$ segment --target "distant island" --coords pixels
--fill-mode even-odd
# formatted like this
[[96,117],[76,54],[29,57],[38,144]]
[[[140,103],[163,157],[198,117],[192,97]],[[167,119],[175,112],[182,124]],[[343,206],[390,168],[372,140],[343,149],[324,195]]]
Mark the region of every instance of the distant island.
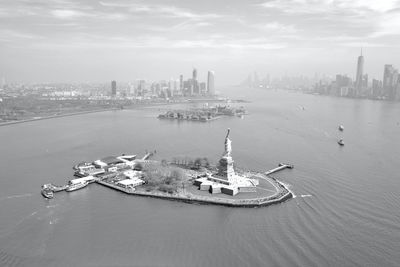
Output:
[[182,110],[170,110],[158,116],[159,119],[167,119],[182,120],[199,121],[204,122],[214,120],[222,117],[229,116],[243,116],[247,113],[243,106],[238,108],[227,106],[226,105],[222,106],[218,105],[213,107],[207,107],[191,109]]
[[67,185],[59,186],[48,184],[42,186],[42,194],[48,198],[53,198],[53,192],[67,191],[71,192],[85,187],[89,184],[95,182],[101,185],[132,195],[153,197],[192,203],[215,204],[236,207],[252,207],[265,206],[286,201],[294,196],[285,184],[270,176],[273,173],[293,166],[286,164],[282,164],[278,167],[265,173],[234,168],[232,156],[232,147],[230,137],[230,130],[228,129],[224,145],[224,152],[217,165],[212,167],[207,158],[175,158],[170,163],[165,160],[157,161],[148,159],[156,152],[147,153],[144,157],[139,159],[134,155],[109,156],[92,162],[83,162],[74,166],[76,179],[70,180]]

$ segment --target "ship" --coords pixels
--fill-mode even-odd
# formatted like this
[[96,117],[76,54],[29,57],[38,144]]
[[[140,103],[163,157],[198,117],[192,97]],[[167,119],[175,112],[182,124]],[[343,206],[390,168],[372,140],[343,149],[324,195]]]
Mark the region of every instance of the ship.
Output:
[[343,131],[344,130],[344,126],[343,125],[339,125],[338,129],[340,130],[338,131]]
[[341,138],[338,142],[338,143],[340,146],[344,146],[343,138],[342,140]]
[[[74,180],[69,181],[68,187],[65,190],[68,192],[74,191],[85,187],[89,184],[89,182],[85,180],[76,179]],[[78,180],[80,181],[75,181]]]

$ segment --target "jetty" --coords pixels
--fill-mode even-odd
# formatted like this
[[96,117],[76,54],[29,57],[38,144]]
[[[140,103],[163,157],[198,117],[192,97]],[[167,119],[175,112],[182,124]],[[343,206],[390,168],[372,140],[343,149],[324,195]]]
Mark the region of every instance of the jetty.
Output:
[[277,172],[287,168],[289,169],[293,169],[294,167],[294,165],[284,163],[280,163],[278,167],[270,170],[264,173],[265,175],[269,175]]

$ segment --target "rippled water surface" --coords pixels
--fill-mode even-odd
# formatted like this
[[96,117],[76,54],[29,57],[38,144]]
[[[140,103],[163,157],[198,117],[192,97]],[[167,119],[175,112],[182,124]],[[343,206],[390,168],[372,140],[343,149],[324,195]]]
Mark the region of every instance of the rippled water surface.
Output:
[[[400,104],[363,100],[342,99],[282,92],[230,88],[226,94],[239,93],[239,97],[252,101],[244,104],[250,114],[242,118],[226,118],[206,123],[168,121],[156,119],[158,108],[97,113],[32,122],[0,127],[0,266],[399,266],[400,256]],[[295,169],[280,172],[275,176],[288,184],[297,197],[284,203],[263,208],[251,209],[188,204],[163,200],[128,196],[94,184],[81,190],[69,193],[58,193],[53,200],[44,200],[39,192],[41,184],[49,182],[62,184],[72,177],[72,166],[80,161],[125,153],[144,154],[145,150],[157,150],[158,159],[170,159],[174,156],[205,156],[216,160],[222,154],[225,132],[228,127],[232,129],[231,135],[234,160],[238,166],[261,171],[273,168],[281,161],[295,164]],[[346,146],[340,147],[337,143],[338,138],[343,138]],[[337,130],[338,124],[344,124],[344,133]]]

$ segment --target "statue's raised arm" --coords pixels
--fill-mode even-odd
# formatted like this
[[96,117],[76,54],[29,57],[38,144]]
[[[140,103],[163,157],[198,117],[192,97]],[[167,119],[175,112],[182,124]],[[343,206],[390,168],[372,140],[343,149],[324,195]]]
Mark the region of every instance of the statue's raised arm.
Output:
[[226,141],[229,137],[230,132],[230,128],[227,129],[227,134],[225,139]]

